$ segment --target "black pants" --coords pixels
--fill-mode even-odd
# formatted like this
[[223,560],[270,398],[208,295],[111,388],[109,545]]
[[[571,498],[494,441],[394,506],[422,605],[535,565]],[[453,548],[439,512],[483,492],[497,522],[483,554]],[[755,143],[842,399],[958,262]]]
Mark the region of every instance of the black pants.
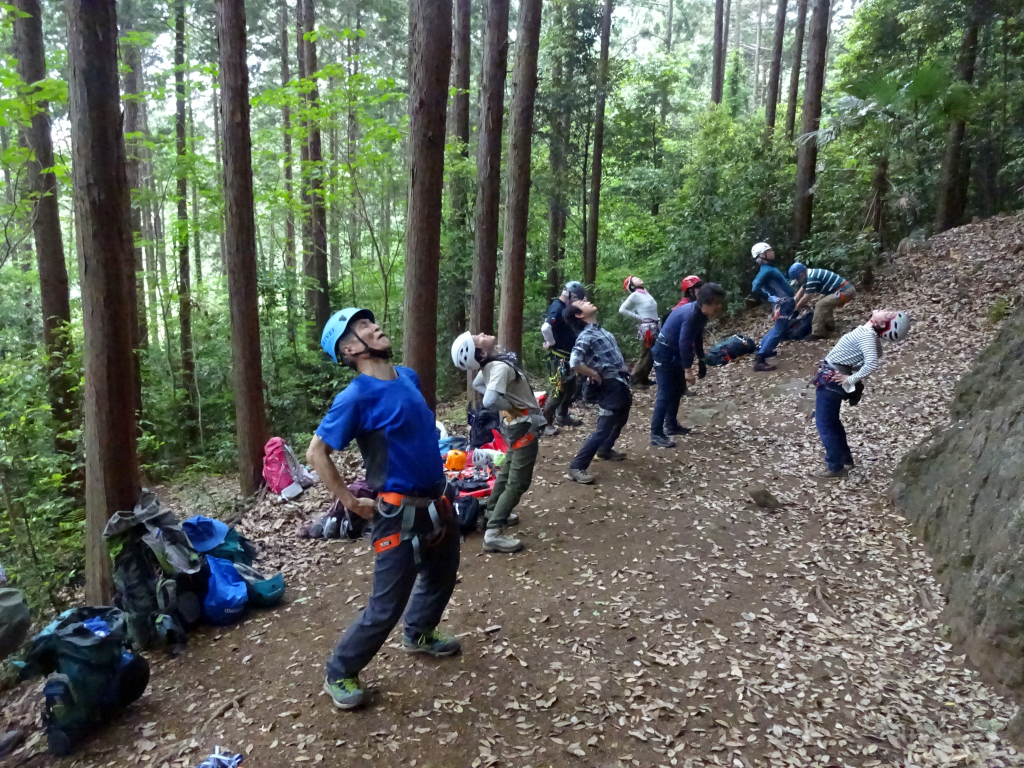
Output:
[[686,390],[684,369],[680,360],[667,345],[658,343],[654,350],[655,371],[658,387],[651,425],[651,435],[666,437],[665,427],[674,429],[679,427],[678,420],[678,411],[681,399]]
[[555,358],[556,372],[555,376],[559,382],[551,396],[546,401],[543,410],[543,414],[549,426],[555,422],[556,416],[560,420],[565,420],[568,416],[569,408],[574,399],[577,387],[578,377],[568,366],[568,361]]
[[571,463],[570,468],[586,470],[597,453],[610,451],[613,447],[628,419],[632,403],[632,395],[628,385],[617,379],[605,379],[599,387],[599,416],[596,429],[587,439]]

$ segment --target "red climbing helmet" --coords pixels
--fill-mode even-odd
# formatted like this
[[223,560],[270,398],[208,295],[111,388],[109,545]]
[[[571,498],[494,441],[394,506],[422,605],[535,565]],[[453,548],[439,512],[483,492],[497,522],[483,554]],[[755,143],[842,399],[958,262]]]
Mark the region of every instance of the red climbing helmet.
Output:
[[681,288],[684,293],[690,289],[699,286],[702,282],[701,278],[695,275],[692,275],[685,278],[681,281]]
[[624,281],[623,286],[624,291],[628,293],[634,291],[632,283],[636,276],[629,275]]

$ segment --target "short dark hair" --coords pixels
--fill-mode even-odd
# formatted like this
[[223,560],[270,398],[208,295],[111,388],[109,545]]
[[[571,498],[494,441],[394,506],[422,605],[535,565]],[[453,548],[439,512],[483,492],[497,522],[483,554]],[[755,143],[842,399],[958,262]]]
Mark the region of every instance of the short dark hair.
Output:
[[722,286],[716,283],[706,283],[699,288],[696,299],[696,303],[702,307],[709,304],[723,303],[726,299],[727,295]]
[[586,325],[580,317],[581,310],[572,300],[562,312],[562,319],[574,332],[579,333]]

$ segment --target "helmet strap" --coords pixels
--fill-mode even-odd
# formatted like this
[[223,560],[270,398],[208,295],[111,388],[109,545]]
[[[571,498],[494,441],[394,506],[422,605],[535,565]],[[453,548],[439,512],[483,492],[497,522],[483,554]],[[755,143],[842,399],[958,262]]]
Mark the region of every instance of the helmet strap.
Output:
[[[393,356],[393,349],[379,350],[372,348],[360,337],[358,333],[353,332],[353,336],[363,345],[363,350],[368,357],[385,360],[390,360]],[[341,353],[341,358],[345,365],[354,370],[357,370],[357,362],[352,358]]]

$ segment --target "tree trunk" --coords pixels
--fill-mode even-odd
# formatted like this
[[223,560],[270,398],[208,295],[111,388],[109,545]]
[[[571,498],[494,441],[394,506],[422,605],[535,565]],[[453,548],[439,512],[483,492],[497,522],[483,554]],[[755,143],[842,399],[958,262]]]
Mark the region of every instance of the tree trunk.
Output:
[[[825,75],[825,52],[827,47],[830,0],[814,0],[815,4],[811,20],[807,59],[807,69],[802,117],[802,134],[809,134],[818,131],[822,106],[821,102]],[[794,207],[793,236],[794,250],[798,250],[802,242],[811,232],[813,209],[813,189],[815,181],[818,149],[816,141],[806,141],[798,147],[797,154],[796,189]]]
[[[966,131],[966,122],[961,119],[954,119],[950,124],[947,135],[946,149],[939,183],[935,227],[937,232],[945,231],[958,225],[963,211],[959,192],[963,170],[964,142]],[[973,83],[977,56],[980,20],[988,0],[979,0],[976,4],[970,21],[964,33],[957,69],[957,79],[969,85]]]
[[[285,201],[286,205],[285,222],[284,284],[286,311],[286,337],[289,344],[294,346],[296,338],[295,301],[295,261],[296,257],[294,203],[293,198],[293,167],[290,107],[286,99],[282,105],[282,128],[283,136]],[[290,80],[288,31],[289,19],[287,0],[281,0],[279,14],[281,57],[281,79],[282,87],[286,87]]]
[[[355,266],[361,254],[361,224],[354,195],[352,195],[349,210],[347,239],[349,251],[349,266],[351,301],[353,305],[357,304],[356,293]],[[355,162],[359,131],[358,117],[353,100],[349,97],[348,106],[346,140],[346,164],[350,169]],[[347,40],[349,46],[348,67],[350,76],[359,75],[360,36]],[[357,7],[355,30],[359,31],[361,23],[360,8]]]
[[715,10],[712,71],[711,96],[712,103],[721,104],[724,87],[724,50],[726,43],[724,25],[724,0],[715,0]]
[[185,0],[175,0],[175,47],[174,51],[176,106],[175,130],[176,138],[177,218],[175,236],[179,260],[178,287],[182,386],[186,391],[185,433],[187,443],[194,439],[197,420],[196,395],[191,320],[189,237],[187,198],[188,171],[187,167],[185,86],[184,79],[185,55]]
[[[521,356],[525,291],[525,277],[531,174],[532,140],[538,75],[537,68],[542,11],[542,0],[520,0],[516,58],[513,76],[508,158],[508,179],[499,321],[499,340],[505,349]],[[607,77],[607,35],[605,35],[603,50],[605,81]],[[607,15],[613,0],[606,0]]]
[[[326,211],[324,195],[324,166],[323,162],[320,124],[319,119],[311,118],[308,122],[308,134],[310,218],[312,260],[308,262],[306,275],[311,284],[307,289],[307,304],[314,308],[312,336],[312,343],[318,347],[323,328],[330,316],[328,262],[326,230]],[[303,43],[306,76],[312,80],[312,87],[307,96],[310,108],[314,114],[320,104],[315,75],[318,69],[315,39],[309,39]],[[315,13],[314,0],[300,0],[303,5],[303,27],[306,33],[315,32]]]
[[[564,242],[567,220],[566,187],[567,181],[567,141],[571,117],[571,113],[567,106],[562,105],[550,111],[550,129],[549,160],[552,177],[548,203],[549,219],[548,252],[549,265],[548,274],[548,304],[561,293],[562,284],[560,278],[559,264],[564,254]],[[562,95],[565,85],[565,67],[563,54],[556,52],[552,70],[551,89],[556,96]],[[562,13],[561,8],[556,6],[560,25]]]
[[403,362],[418,374],[422,393],[431,409],[435,408],[437,345],[437,291],[438,287],[448,87],[451,64],[452,30],[452,0],[410,0],[409,13],[410,40],[409,67],[410,92],[409,115],[409,184],[406,241],[405,284],[416,288],[404,292],[404,337]]
[[260,336],[250,129],[249,84],[246,43],[246,20],[244,0],[216,0],[217,26],[220,54],[220,73],[223,89],[222,99],[224,140],[225,237],[231,326],[232,368],[235,398],[235,414],[241,493],[250,497],[263,485],[262,470],[263,449],[267,439],[267,425],[264,401]]
[[[201,258],[201,229],[199,217],[198,168],[193,167],[191,178],[192,229],[195,273],[195,284],[200,285],[203,279],[203,274]],[[190,93],[188,101],[188,127],[190,150],[191,155],[196,155],[196,135],[194,118],[192,106],[192,98]]]
[[[330,283],[337,283],[341,278],[340,244],[339,240],[340,218],[337,189],[338,149],[338,131],[337,124],[334,114],[332,117],[329,132],[329,161],[328,184],[329,188],[328,207],[328,217],[329,269]],[[334,88],[330,84],[328,93],[333,92]]]
[[[298,208],[301,237],[302,269],[302,280],[304,287],[304,317],[308,324],[313,322],[315,315],[315,293],[307,284],[309,274],[314,271],[312,251],[312,237],[310,209],[310,173],[308,131],[309,126],[308,105],[301,109],[298,120],[299,127],[300,171],[300,191]],[[304,23],[304,0],[296,0],[295,8],[296,18],[296,49],[297,73],[300,81],[305,80],[307,75],[305,53],[305,42],[304,35],[307,30]]]
[[884,222],[885,200],[888,189],[888,174],[889,162],[887,157],[882,156],[876,159],[876,167],[872,185],[872,204],[869,210],[869,217],[873,231],[881,244]]
[[777,9],[772,59],[767,87],[766,108],[766,119],[767,133],[772,133],[775,127],[780,88],[781,74],[781,66],[785,33],[786,19],[788,0],[777,0]]
[[793,47],[793,65],[790,79],[785,129],[787,138],[792,140],[794,136],[796,110],[799,93],[800,75],[804,43],[808,0],[798,0],[798,14]]
[[118,33],[115,0],[66,0],[69,66],[69,95],[72,142],[72,171],[84,325],[84,432],[86,475],[86,604],[107,605],[112,593],[111,560],[101,533],[113,512],[132,509],[140,494],[133,389],[132,364],[132,310],[128,301],[134,261],[130,216],[130,193],[126,176],[117,55]]
[[754,107],[756,109],[760,102],[761,92],[760,88],[761,60],[762,31],[763,27],[763,4],[764,0],[758,0],[757,19],[755,39],[754,78],[754,93],[753,97]]
[[[455,19],[453,43],[453,61],[455,95],[453,101],[453,129],[455,138],[460,142],[460,154],[467,159],[469,155],[470,127],[470,82],[471,60],[471,0],[455,0]],[[461,232],[464,228],[467,215],[467,192],[465,181],[461,178],[453,181],[451,192],[452,207],[455,227]]]
[[613,8],[613,0],[605,0],[602,20],[594,130],[593,157],[591,175],[590,207],[587,242],[583,267],[585,285],[593,286],[596,280],[600,198],[602,178],[603,146],[606,99],[608,87],[608,64],[611,20]]
[[[222,178],[222,161],[219,92],[219,75],[212,78],[212,104],[214,120],[214,136],[215,166],[217,178]],[[227,269],[225,251],[225,235],[222,217],[218,217],[218,234],[219,260],[221,275],[227,275]]]
[[[24,139],[33,155],[26,168],[30,190],[36,197],[33,231],[39,278],[44,340],[50,360],[49,395],[51,411],[61,433],[70,425],[74,408],[72,389],[75,382],[62,368],[72,348],[69,332],[70,314],[69,284],[62,240],[55,173],[51,169],[55,166],[48,103],[38,102],[36,111],[24,133]],[[14,42],[19,76],[29,86],[47,78],[41,12],[39,0],[16,0],[15,5],[21,15],[14,20]],[[55,442],[59,450],[70,451],[72,446],[60,439]]]
[[475,253],[472,282],[472,301],[470,317],[470,328],[473,333],[494,334],[494,301],[497,258],[500,193],[501,153],[504,97],[507,65],[509,0],[490,0],[488,4],[487,26],[484,43],[480,122],[478,133]]

